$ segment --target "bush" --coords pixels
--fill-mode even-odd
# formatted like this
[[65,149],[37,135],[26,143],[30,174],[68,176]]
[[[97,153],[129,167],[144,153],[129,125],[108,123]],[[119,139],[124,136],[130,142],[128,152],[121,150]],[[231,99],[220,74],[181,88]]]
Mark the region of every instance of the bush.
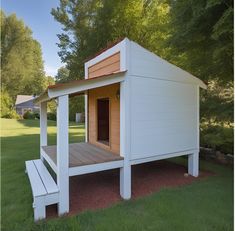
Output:
[[0,105],[1,107],[1,117],[6,118],[14,117],[13,113],[14,113],[12,109],[12,100],[7,91],[3,90],[2,89],[1,95],[1,99],[0,97],[1,101]]
[[201,129],[201,139],[200,137],[201,146],[216,149],[214,150],[218,150],[226,154],[231,153],[229,154],[233,154],[234,151],[233,146],[233,127],[231,126],[227,126],[218,124],[214,125],[209,124],[211,125],[202,124]]
[[47,115],[47,119],[50,120],[56,121],[56,113],[50,112],[48,112]]
[[21,119],[21,116],[16,113],[16,111],[12,110],[8,110],[7,114],[6,112],[5,115],[4,114],[3,118],[14,119]]
[[36,119],[40,119],[40,113],[36,111],[37,112],[32,113],[34,114],[34,118]]
[[30,111],[26,111],[23,115],[23,118],[26,119],[35,119],[35,117],[34,113]]

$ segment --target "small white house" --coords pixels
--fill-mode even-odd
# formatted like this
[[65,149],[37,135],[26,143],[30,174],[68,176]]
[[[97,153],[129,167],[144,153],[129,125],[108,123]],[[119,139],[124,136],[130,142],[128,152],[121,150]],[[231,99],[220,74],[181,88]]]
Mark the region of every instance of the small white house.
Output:
[[23,114],[28,111],[35,112],[39,112],[39,107],[34,104],[35,95],[17,95],[16,101],[15,103],[15,107],[17,114],[21,115],[25,115]]
[[[31,184],[34,200],[34,212],[35,220],[45,218],[45,206],[57,202],[59,215],[69,212],[69,177],[84,174],[117,168],[120,168],[120,194],[123,199],[131,199],[131,169],[132,165],[184,155],[188,155],[188,173],[197,177],[199,169],[199,93],[200,87],[206,89],[206,85],[199,79],[145,49],[136,43],[125,38],[97,55],[85,63],[85,79],[51,86],[35,100],[40,106],[40,159],[25,162]],[[69,144],[68,135],[68,103],[69,97],[84,93],[86,110],[85,112],[86,142]],[[47,146],[47,102],[52,99],[57,99],[57,145]],[[52,178],[44,165],[45,161],[56,174],[56,183]]]

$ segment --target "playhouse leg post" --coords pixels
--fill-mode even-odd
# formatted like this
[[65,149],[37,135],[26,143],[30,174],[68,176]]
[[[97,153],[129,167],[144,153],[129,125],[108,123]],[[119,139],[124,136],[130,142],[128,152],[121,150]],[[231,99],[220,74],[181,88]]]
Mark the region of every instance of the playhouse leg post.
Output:
[[127,199],[126,200],[131,198],[131,165],[128,163],[124,163],[124,165],[121,169],[120,167],[120,194],[123,199]]
[[199,175],[199,152],[197,151],[193,153],[188,155],[188,173],[193,176],[196,177]]

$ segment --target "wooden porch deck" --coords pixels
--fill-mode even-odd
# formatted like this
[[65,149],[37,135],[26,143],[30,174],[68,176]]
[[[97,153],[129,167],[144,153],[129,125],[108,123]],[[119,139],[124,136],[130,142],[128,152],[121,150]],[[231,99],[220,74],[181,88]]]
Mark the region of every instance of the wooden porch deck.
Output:
[[[88,165],[97,164],[108,162],[115,161],[123,160],[123,157],[98,147],[90,143],[71,143],[73,144],[69,144],[69,166],[70,168],[75,167]],[[44,146],[42,147],[43,151],[47,154],[54,163],[57,166],[56,153],[57,146],[55,145],[51,146]]]

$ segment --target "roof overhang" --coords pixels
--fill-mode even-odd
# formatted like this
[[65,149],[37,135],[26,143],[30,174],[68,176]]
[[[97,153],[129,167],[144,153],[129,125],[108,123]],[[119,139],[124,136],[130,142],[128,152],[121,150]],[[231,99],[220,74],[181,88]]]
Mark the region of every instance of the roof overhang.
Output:
[[39,104],[39,103],[51,100],[60,96],[67,95],[81,94],[86,92],[88,90],[101,87],[106,86],[124,81],[124,78],[126,71],[122,71],[118,72],[112,73],[111,74],[94,77],[89,79],[77,80],[66,83],[61,84],[57,84],[49,86],[48,87],[45,92],[38,96],[34,101],[35,104]]
[[191,76],[195,79],[193,79],[195,84],[196,84],[203,89],[207,89],[207,85],[201,80],[198,78],[194,76]]
[[203,81],[200,85],[199,83],[199,87],[200,87],[206,90],[207,88],[207,86]]

